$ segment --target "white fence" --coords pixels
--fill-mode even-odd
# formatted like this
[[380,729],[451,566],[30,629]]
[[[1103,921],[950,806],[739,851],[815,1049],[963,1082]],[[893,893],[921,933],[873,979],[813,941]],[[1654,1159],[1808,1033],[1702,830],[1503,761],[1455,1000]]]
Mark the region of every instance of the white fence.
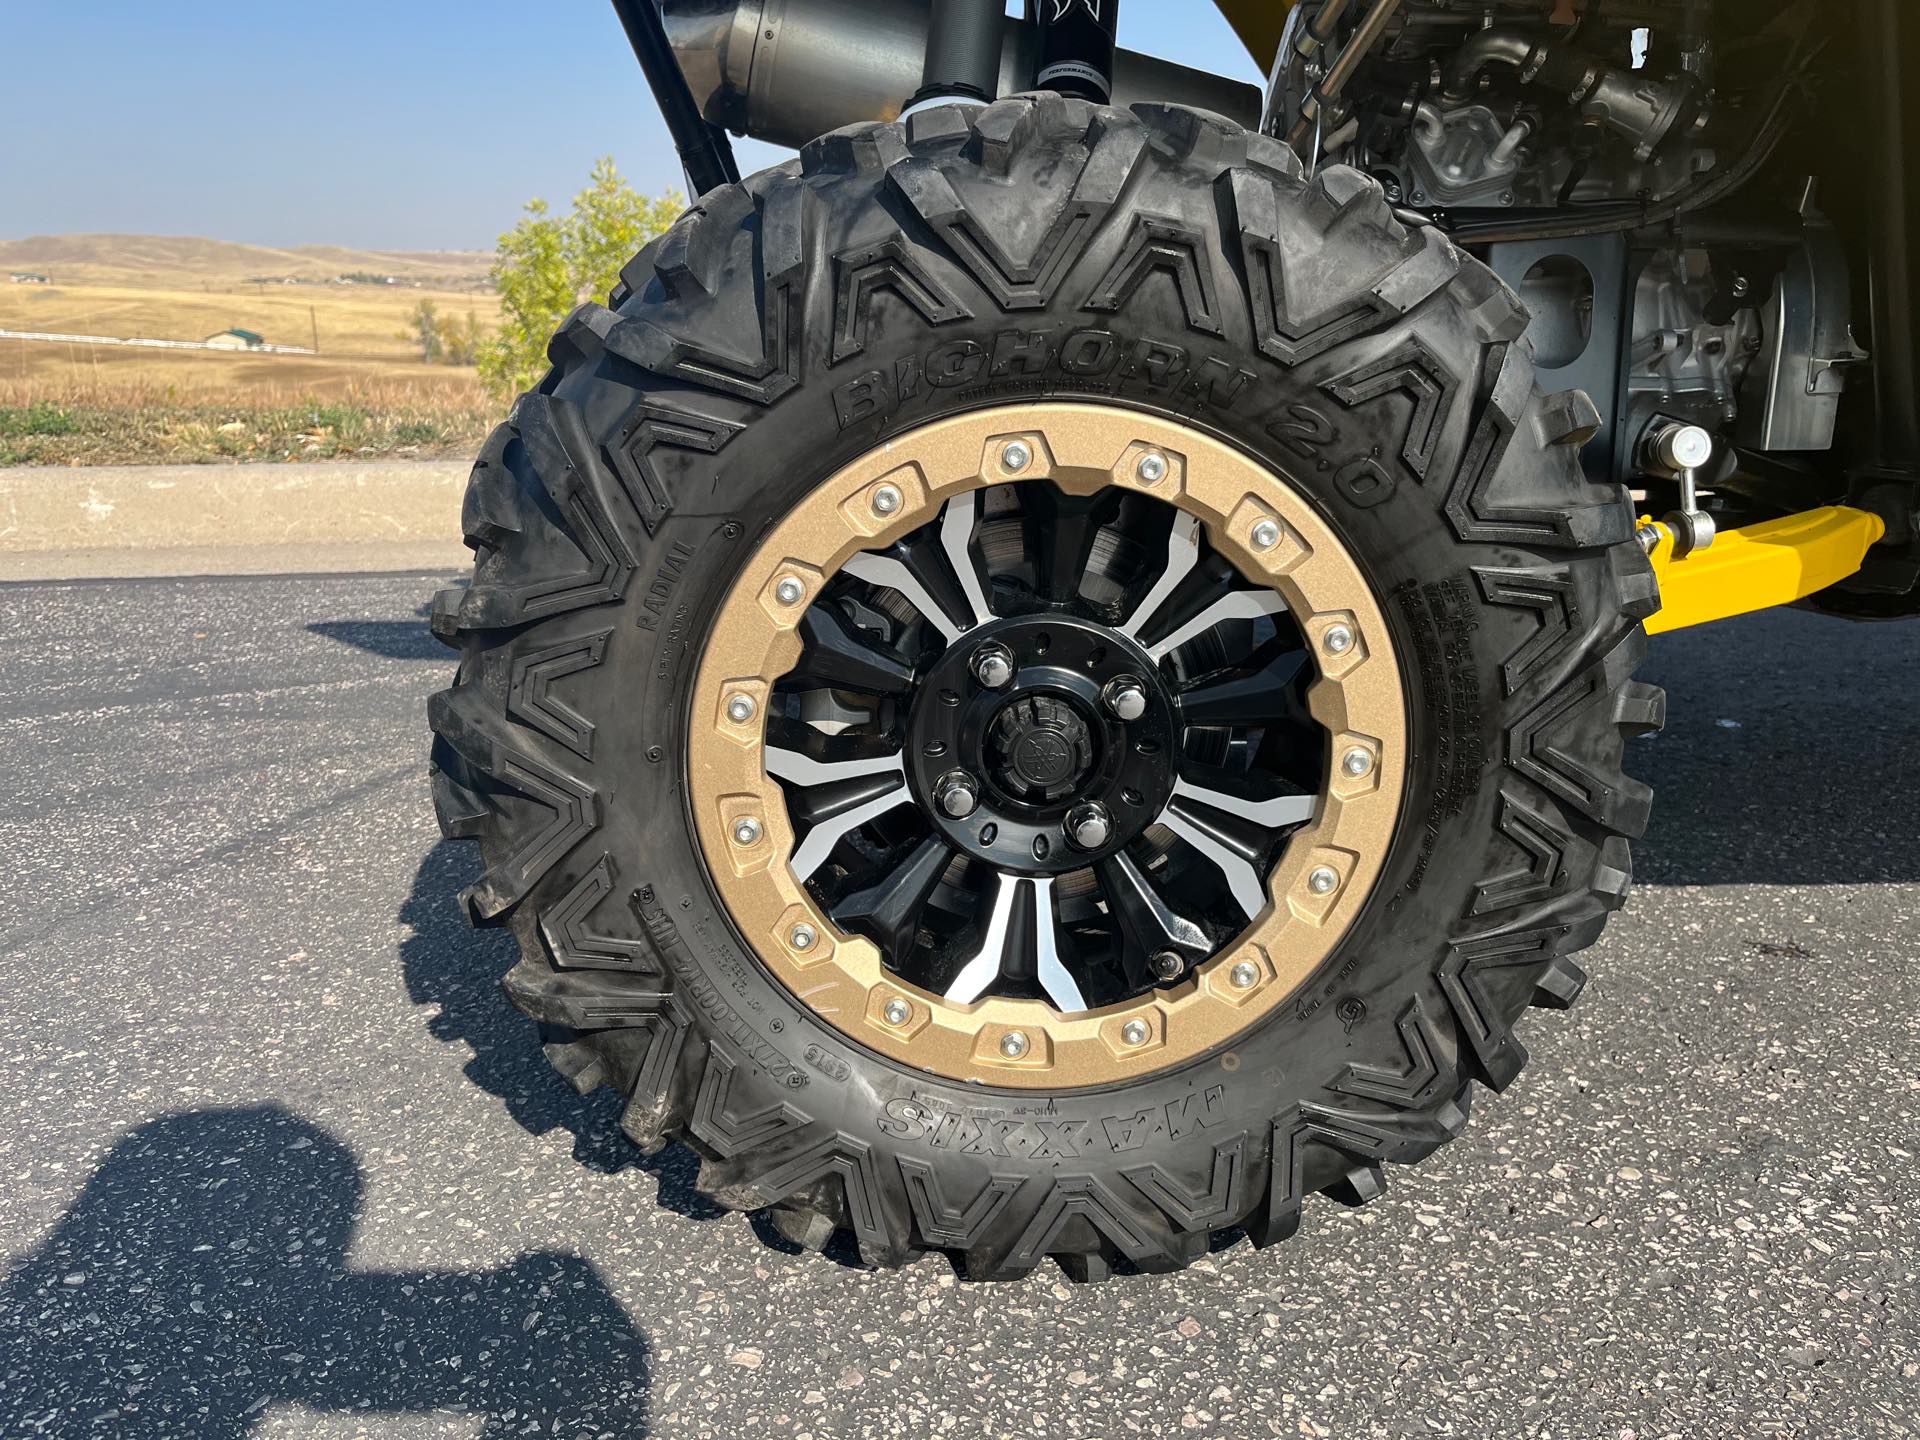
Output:
[[218,351],[229,353],[264,353],[298,355],[314,355],[319,352],[309,348],[267,344],[256,346],[237,346],[197,341],[110,337],[42,332],[28,332],[0,329],[0,339],[151,348]]

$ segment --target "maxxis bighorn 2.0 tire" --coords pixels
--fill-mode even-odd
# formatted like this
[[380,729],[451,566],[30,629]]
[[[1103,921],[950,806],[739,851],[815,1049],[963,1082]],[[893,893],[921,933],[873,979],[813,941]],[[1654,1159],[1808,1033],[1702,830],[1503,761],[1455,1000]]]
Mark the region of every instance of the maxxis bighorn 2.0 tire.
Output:
[[[553,372],[487,443],[464,504],[475,579],[437,598],[434,630],[462,653],[456,684],[432,700],[434,800],[447,835],[478,840],[486,871],[464,898],[475,923],[510,926],[524,953],[505,985],[569,1081],[620,1093],[627,1134],[649,1151],[679,1138],[701,1154],[700,1189],[732,1209],[769,1209],[785,1235],[812,1246],[848,1231],[870,1264],[947,1250],[975,1277],[1017,1276],[1052,1256],[1074,1277],[1181,1267],[1237,1227],[1261,1245],[1290,1235],[1311,1192],[1358,1204],[1381,1194],[1384,1162],[1422,1159],[1465,1125],[1472,1082],[1504,1089],[1525,1060],[1513,1026],[1527,1006],[1566,1007],[1585,981],[1571,960],[1622,903],[1651,795],[1621,772],[1624,738],[1660,724],[1661,692],[1630,679],[1657,596],[1623,490],[1586,481],[1576,457],[1598,420],[1585,395],[1538,393],[1522,307],[1496,277],[1433,230],[1403,227],[1368,177],[1337,166],[1306,180],[1289,150],[1204,113],[1024,96],[824,136],[794,162],[709,194],[631,264],[609,307],[583,306],[552,344]],[[1173,417],[1247,454],[1307,495],[1365,568],[1402,656],[1409,736],[1404,811],[1371,900],[1320,973],[1231,1047],[1141,1080],[1061,1093],[998,1091],[914,1072],[853,1043],[778,985],[731,925],[703,866],[685,795],[691,689],[708,624],[763,534],[821,479],[887,440],[946,415],[1051,397]]]

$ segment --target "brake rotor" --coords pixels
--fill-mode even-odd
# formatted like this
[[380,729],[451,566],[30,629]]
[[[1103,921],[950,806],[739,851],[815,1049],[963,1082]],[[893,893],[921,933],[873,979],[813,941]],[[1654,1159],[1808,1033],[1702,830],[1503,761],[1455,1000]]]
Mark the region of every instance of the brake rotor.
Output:
[[1072,1088],[1138,1078],[1218,1049],[1289,1001],[1317,1010],[1338,978],[1308,990],[1376,886],[1399,816],[1406,764],[1405,692],[1385,618],[1358,565],[1331,528],[1284,478],[1187,426],[1113,407],[1055,402],[974,412],[904,434],[832,475],[770,531],[719,607],[700,663],[689,735],[687,792],[707,868],[735,926],[768,970],[825,1023],[884,1056],[949,1079],[1016,1087]]

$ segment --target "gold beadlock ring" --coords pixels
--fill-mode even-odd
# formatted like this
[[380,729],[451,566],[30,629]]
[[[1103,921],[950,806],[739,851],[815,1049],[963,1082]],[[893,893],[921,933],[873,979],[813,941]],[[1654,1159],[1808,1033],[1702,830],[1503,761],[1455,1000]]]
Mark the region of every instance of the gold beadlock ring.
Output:
[[[710,628],[695,684],[689,733],[687,793],[704,862],[733,924],[773,976],[816,1016],[852,1040],[899,1063],[946,1078],[1012,1088],[1067,1089],[1141,1078],[1230,1044],[1298,992],[1331,955],[1376,886],[1399,818],[1406,773],[1406,714],[1402,675],[1381,607],[1358,565],[1327,523],[1284,477],[1194,429],[1157,417],[1094,404],[1048,403],[993,408],[931,423],[861,456],[808,494],[766,537],[735,581]],[[764,723],[774,685],[801,657],[800,619],[830,578],[855,552],[882,547],[935,519],[947,499],[972,488],[1046,480],[1077,496],[1115,485],[1152,496],[1199,517],[1213,546],[1251,583],[1278,591],[1307,639],[1319,671],[1308,692],[1309,712],[1330,736],[1317,814],[1290,837],[1266,882],[1270,903],[1241,936],[1174,984],[1105,1008],[1066,1015],[1043,1000],[992,997],[964,1006],[907,983],[886,969],[872,940],[838,930],[789,868],[796,840],[781,787],[764,769]],[[1029,454],[1016,472],[1002,462],[1017,441]],[[1370,766],[1342,763],[1356,749],[1372,757]]]

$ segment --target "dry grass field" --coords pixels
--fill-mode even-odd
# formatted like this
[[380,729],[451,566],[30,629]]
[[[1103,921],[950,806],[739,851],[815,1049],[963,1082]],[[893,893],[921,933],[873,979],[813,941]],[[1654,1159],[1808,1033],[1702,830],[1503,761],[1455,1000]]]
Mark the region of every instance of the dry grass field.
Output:
[[[318,347],[315,355],[157,349],[0,339],[0,465],[167,462],[464,453],[474,450],[503,406],[484,392],[470,368],[425,364],[404,335],[408,316],[424,298],[444,315],[494,324],[498,306],[485,278],[491,256],[468,252],[392,253],[316,247],[282,250],[176,237],[64,236],[0,242],[0,329],[135,338],[199,340],[236,326],[280,345]],[[337,283],[345,275],[391,276],[399,283]],[[13,272],[45,274],[50,284],[11,284]]]

